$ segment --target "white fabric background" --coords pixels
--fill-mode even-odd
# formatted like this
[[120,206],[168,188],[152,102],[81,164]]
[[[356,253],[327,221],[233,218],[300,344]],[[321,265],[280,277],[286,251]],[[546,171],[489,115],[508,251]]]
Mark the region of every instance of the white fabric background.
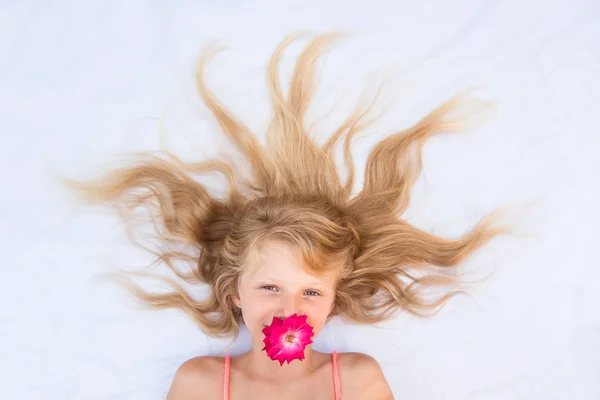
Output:
[[[2,194],[0,198],[0,246],[2,257],[0,309],[0,399],[163,399],[177,367],[187,358],[222,351],[228,342],[206,338],[187,318],[176,312],[147,312],[130,309],[129,298],[114,287],[94,284],[91,279],[114,264],[140,266],[147,260],[129,245],[114,216],[76,205],[54,180],[53,171],[75,175],[86,172],[123,150],[157,148],[158,118],[170,107],[166,126],[170,144],[187,156],[215,155],[220,141],[207,112],[195,104],[192,63],[207,40],[217,37],[231,48],[209,67],[209,85],[255,130],[265,126],[269,114],[263,75],[270,52],[285,35],[299,29],[353,31],[355,35],[341,42],[325,60],[315,116],[342,100],[322,129],[323,133],[348,110],[368,77],[389,75],[388,95],[397,97],[395,105],[369,138],[359,141],[355,150],[358,164],[363,166],[369,146],[384,134],[401,128],[455,91],[477,83],[497,103],[497,112],[487,124],[468,135],[435,137],[425,147],[423,176],[415,187],[413,205],[405,217],[423,229],[450,236],[462,233],[493,208],[509,202],[536,202],[522,222],[528,237],[498,240],[467,263],[469,269],[496,267],[490,279],[473,291],[473,298],[457,298],[436,318],[423,320],[402,316],[379,327],[346,326],[335,320],[318,339],[316,348],[327,351],[365,351],[381,363],[397,399],[600,399],[600,273],[598,263],[600,141],[597,113],[600,106],[600,2],[593,0],[334,1],[29,1],[3,0],[0,5],[0,113]],[[284,77],[300,47],[296,43],[287,54],[282,67]],[[249,342],[244,334],[231,352],[241,352]]]

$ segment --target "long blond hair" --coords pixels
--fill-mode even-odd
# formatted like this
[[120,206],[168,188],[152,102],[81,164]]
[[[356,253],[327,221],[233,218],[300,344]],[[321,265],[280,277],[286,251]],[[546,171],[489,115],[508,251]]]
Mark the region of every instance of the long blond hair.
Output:
[[[210,289],[207,297],[198,300],[174,279],[160,277],[172,290],[166,293],[150,293],[130,281],[125,283],[143,303],[157,309],[176,308],[188,314],[209,335],[238,335],[240,321],[239,312],[234,303],[238,280],[248,256],[268,240],[284,241],[299,249],[308,268],[316,273],[335,268],[340,274],[332,313],[360,323],[374,323],[387,319],[400,309],[421,316],[437,311],[451,297],[459,292],[457,266],[483,245],[508,228],[496,224],[496,215],[492,212],[462,237],[455,239],[442,238],[418,229],[401,218],[410,203],[411,188],[421,172],[421,150],[426,140],[435,134],[460,131],[462,118],[456,116],[465,98],[462,94],[449,99],[413,125],[387,137],[374,146],[368,157],[362,190],[353,197],[355,170],[351,150],[351,140],[373,122],[366,119],[372,105],[355,111],[321,147],[308,136],[305,127],[305,116],[315,89],[315,63],[335,39],[335,35],[323,35],[312,39],[299,56],[289,84],[288,94],[284,95],[279,83],[278,68],[281,53],[296,37],[289,37],[274,51],[268,66],[268,81],[273,117],[263,146],[244,124],[231,115],[207,87],[204,78],[205,63],[217,53],[206,51],[198,62],[196,83],[199,95],[218,122],[223,132],[243,155],[247,164],[240,166],[233,160],[213,159],[197,162],[185,162],[167,150],[157,154],[137,153],[129,159],[130,163],[111,170],[99,179],[65,182],[86,201],[110,204],[117,209],[130,230],[135,229],[136,210],[143,207],[151,217],[160,248],[153,253],[178,276],[189,283],[205,283]],[[192,176],[213,171],[221,172],[229,184],[227,196],[221,200],[213,196]],[[347,178],[343,182],[334,163],[334,150],[342,139]],[[251,177],[242,178],[241,169],[251,171]],[[436,288],[434,298],[425,293],[432,288]],[[187,271],[181,269],[176,263],[187,265]]]

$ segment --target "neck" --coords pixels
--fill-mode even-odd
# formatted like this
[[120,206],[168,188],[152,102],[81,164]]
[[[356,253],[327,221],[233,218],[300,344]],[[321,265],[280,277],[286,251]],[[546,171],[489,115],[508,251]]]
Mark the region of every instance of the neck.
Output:
[[314,360],[311,345],[306,346],[304,353],[305,359],[301,361],[299,360],[292,360],[289,365],[286,361],[282,366],[278,361],[271,360],[267,355],[266,352],[261,350],[263,347],[263,342],[258,343],[254,343],[252,348],[245,356],[250,371],[257,375],[257,377],[273,381],[285,381],[302,378],[313,372],[314,368]]

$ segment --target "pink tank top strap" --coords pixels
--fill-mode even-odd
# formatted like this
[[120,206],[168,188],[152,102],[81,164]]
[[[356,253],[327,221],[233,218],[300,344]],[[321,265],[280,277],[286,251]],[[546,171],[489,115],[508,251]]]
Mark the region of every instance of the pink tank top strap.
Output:
[[341,398],[341,393],[339,375],[339,371],[337,359],[338,357],[338,353],[334,351],[332,354],[333,377],[334,379],[334,388],[335,400],[340,400]]
[[223,400],[229,400],[229,391],[230,369],[230,356],[225,356],[224,376],[223,381]]

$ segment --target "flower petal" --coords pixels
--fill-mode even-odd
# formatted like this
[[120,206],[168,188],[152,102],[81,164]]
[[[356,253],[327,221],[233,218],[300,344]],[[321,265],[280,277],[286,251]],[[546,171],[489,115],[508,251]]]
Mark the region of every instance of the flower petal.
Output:
[[281,366],[285,362],[289,363],[296,359],[301,361],[305,359],[304,350],[307,345],[313,343],[311,339],[314,335],[313,328],[308,324],[306,315],[299,316],[295,314],[283,320],[274,317],[271,325],[262,329],[265,336],[263,340],[264,346],[263,351],[266,351],[267,355],[273,360],[279,361]]

